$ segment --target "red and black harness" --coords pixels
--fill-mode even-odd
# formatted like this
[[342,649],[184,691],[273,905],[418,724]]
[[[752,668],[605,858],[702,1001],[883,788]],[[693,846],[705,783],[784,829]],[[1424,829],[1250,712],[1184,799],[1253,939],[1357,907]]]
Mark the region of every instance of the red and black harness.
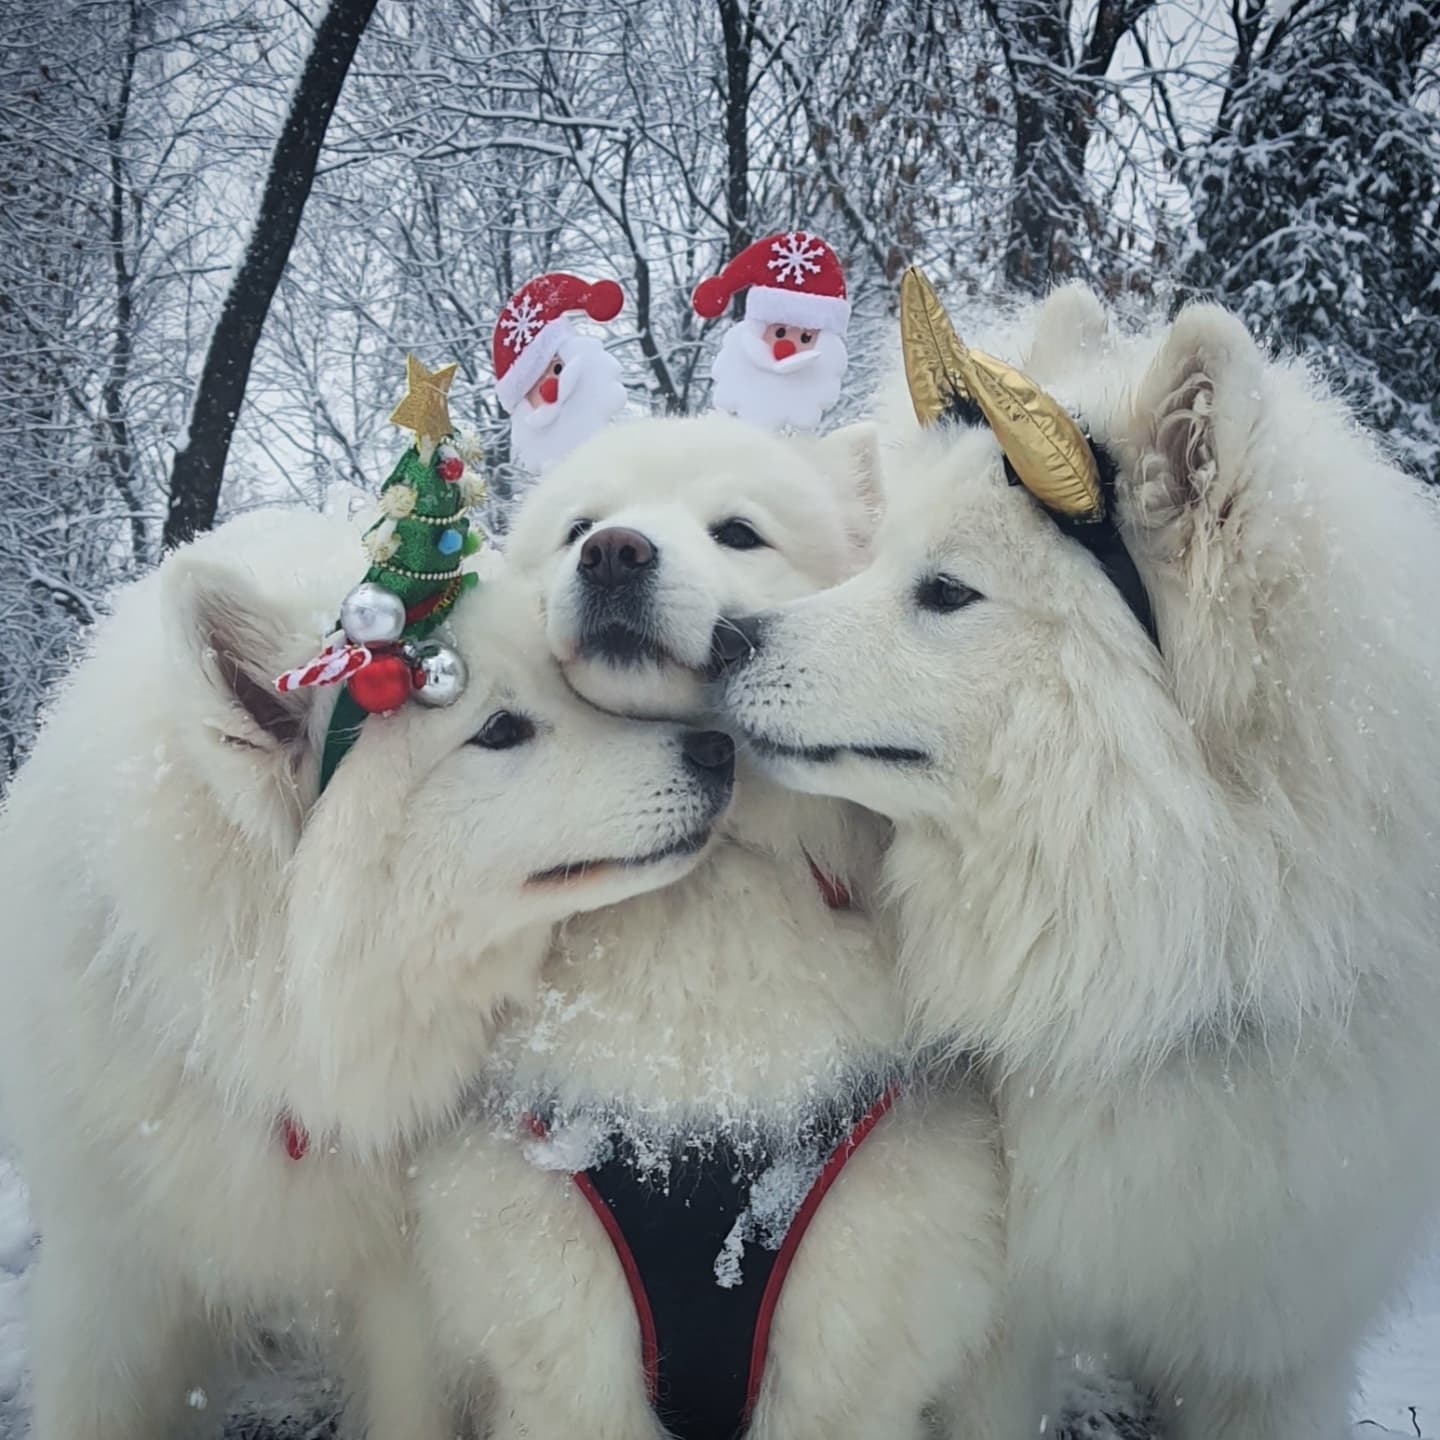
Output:
[[[726,1135],[672,1146],[662,1167],[643,1160],[618,1129],[602,1148],[604,1157],[570,1177],[609,1237],[624,1272],[639,1324],[645,1381],[652,1405],[674,1440],[734,1440],[745,1432],[763,1381],[772,1322],[788,1272],[814,1216],[846,1164],[892,1106],[901,1090],[897,1071],[881,1065],[844,1089],[844,1097],[819,1106],[777,1145],[757,1135]],[[803,1156],[810,1179],[780,1235],[767,1234],[762,1242],[742,1244],[722,1284],[716,1266],[752,1203],[752,1190],[774,1160],[793,1163]],[[827,909],[846,910],[853,904],[848,887],[812,862],[810,868]],[[279,1135],[290,1160],[300,1161],[310,1149],[310,1135],[287,1111],[279,1117]],[[530,1113],[525,1120],[535,1137],[547,1137],[554,1123]]]
[[[894,1072],[877,1071],[847,1089],[845,1099],[821,1106],[784,1140],[787,1157],[803,1150],[814,1174],[781,1235],[741,1246],[722,1285],[716,1264],[752,1202],[752,1190],[777,1148],[758,1137],[719,1136],[706,1143],[674,1146],[662,1173],[643,1163],[621,1136],[612,1135],[602,1158],[571,1178],[607,1234],[623,1269],[640,1329],[644,1375],[651,1404],[675,1440],[736,1440],[746,1429],[763,1380],[773,1316],[794,1257],[824,1197],[857,1149],[892,1106],[900,1089]],[[810,860],[810,869],[826,908],[852,909],[849,886]],[[529,1123],[537,1135],[546,1134],[546,1124],[532,1116]]]
[[[662,1168],[644,1162],[620,1135],[612,1135],[601,1160],[570,1177],[608,1236],[625,1275],[640,1330],[644,1376],[650,1401],[674,1440],[736,1440],[747,1427],[764,1375],[772,1322],[791,1264],[824,1198],[852,1156],[894,1104],[901,1088],[893,1073],[851,1087],[849,1103],[824,1106],[801,1127],[813,1177],[780,1236],[743,1244],[723,1285],[717,1275],[717,1260],[724,1252],[774,1151],[765,1141],[720,1137],[709,1143],[675,1146]],[[309,1151],[309,1135],[289,1114],[281,1116],[281,1138],[289,1158],[298,1161]],[[533,1115],[526,1122],[537,1137],[546,1137],[551,1127]]]
[[[674,1145],[662,1167],[645,1162],[619,1133],[612,1134],[602,1159],[570,1177],[608,1235],[624,1272],[639,1323],[646,1388],[659,1417],[675,1440],[735,1440],[746,1428],[763,1380],[772,1321],[790,1265],[826,1194],[849,1160],[895,1102],[899,1087],[893,1076],[865,1081],[850,1089],[848,1102],[823,1106],[803,1123],[800,1153],[810,1158],[811,1180],[782,1233],[731,1250],[730,1243],[771,1160],[793,1155],[788,1138],[783,1157],[762,1140],[719,1137],[707,1142]],[[735,1260],[722,1283],[716,1259],[728,1251]],[[545,1137],[550,1127],[533,1116],[529,1123],[535,1135]]]

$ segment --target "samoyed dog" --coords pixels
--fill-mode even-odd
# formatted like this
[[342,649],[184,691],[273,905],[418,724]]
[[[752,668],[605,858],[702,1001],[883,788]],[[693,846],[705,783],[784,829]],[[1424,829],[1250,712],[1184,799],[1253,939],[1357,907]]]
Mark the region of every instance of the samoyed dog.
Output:
[[[349,1417],[373,1440],[444,1440],[456,1433],[431,1372],[428,1319],[407,1238],[407,1172],[415,1144],[448,1110],[483,1057],[498,1007],[532,993],[553,923],[578,905],[612,903],[679,877],[696,864],[731,786],[719,738],[610,719],[574,698],[545,649],[533,587],[496,578],[459,603],[450,628],[470,667],[470,687],[452,708],[372,717],[317,804],[318,753],[335,691],[276,692],[272,678],[312,653],[363,564],[356,536],[345,523],[292,513],[246,516],[192,545],[122,595],[62,694],[0,822],[0,885],[7,932],[0,968],[0,1099],[28,1179],[42,1239],[35,1288],[35,1440],[153,1440],[219,1424],[217,1406],[201,1414],[221,1350],[251,1316],[286,1319],[332,1343],[351,1376]],[[584,887],[557,888],[544,877],[598,857]]]
[[[842,586],[753,620],[723,685],[727,714],[773,776],[805,792],[846,797],[894,820],[885,873],[902,930],[902,978],[928,1038],[980,1058],[994,1084],[1012,1176],[1008,1233],[1018,1327],[1044,1355],[1055,1338],[1103,1349],[1155,1389],[1168,1434],[1186,1440],[1336,1440],[1346,1432],[1357,1344],[1401,1279],[1440,1191],[1435,1095],[1440,1092],[1440,631],[1440,528],[1430,496],[1391,466],[1299,366],[1267,359],[1232,315],[1199,305],[1147,336],[1118,338],[1088,291],[1060,290],[1033,317],[1029,345],[998,352],[1024,364],[1038,387],[1008,393],[1032,419],[1047,388],[1085,427],[1142,595],[1123,584],[1124,555],[1081,539],[1006,475],[1025,466],[1025,438],[956,399],[957,419],[923,432],[897,425],[886,453],[887,514],[868,570]],[[1010,1432],[1036,1434],[1034,1414]]]
[[[847,804],[788,795],[740,766],[735,802],[706,861],[680,883],[567,924],[547,963],[538,1009],[516,1017],[496,1041],[482,1099],[491,1118],[428,1155],[417,1178],[418,1242],[450,1361],[485,1400],[495,1440],[619,1440],[754,1437],[916,1437],[957,1390],[956,1434],[986,1438],[1003,1273],[1002,1206],[992,1106],[964,1090],[930,1095],[905,1066],[904,1017],[890,955],[861,906],[866,872],[879,861],[873,824]],[[522,506],[506,551],[509,564],[544,581],[549,642],[572,685],[601,708],[688,724],[702,720],[712,636],[718,617],[825,588],[858,568],[871,525],[866,505],[869,432],[801,447],[722,416],[617,424],[551,471]],[[593,881],[580,867],[555,882],[577,899]]]

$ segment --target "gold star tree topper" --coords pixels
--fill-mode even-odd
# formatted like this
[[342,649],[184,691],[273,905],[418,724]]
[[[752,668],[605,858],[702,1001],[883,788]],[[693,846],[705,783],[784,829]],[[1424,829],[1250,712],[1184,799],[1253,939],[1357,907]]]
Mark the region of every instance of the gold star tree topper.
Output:
[[392,424],[415,432],[417,450],[422,460],[427,463],[437,444],[453,432],[453,425],[448,410],[447,395],[459,366],[454,362],[431,372],[412,353],[406,356],[407,392],[389,417]]

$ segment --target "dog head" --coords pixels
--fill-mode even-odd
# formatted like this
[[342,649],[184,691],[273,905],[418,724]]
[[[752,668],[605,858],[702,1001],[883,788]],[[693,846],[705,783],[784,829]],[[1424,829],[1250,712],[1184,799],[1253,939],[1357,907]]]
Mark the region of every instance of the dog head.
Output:
[[[926,431],[910,423],[889,427],[884,455],[886,510],[867,569],[843,585],[768,614],[732,618],[748,643],[734,646],[724,689],[726,707],[771,770],[791,785],[845,796],[898,820],[943,819],[995,776],[995,751],[1018,722],[1092,675],[1123,670],[1136,680],[1151,710],[1167,706],[1157,650],[1099,566],[1007,474],[998,440],[979,418]],[[1083,395],[1083,413],[1097,444],[1118,444],[1124,397],[1092,372],[1105,338],[1104,313],[1069,290],[1056,298],[1032,342],[1032,361],[1067,398]],[[1066,352],[1055,331],[1074,329],[1077,342]],[[1045,706],[1045,724],[1060,724],[1052,705]]]
[[[260,557],[298,517],[241,520],[171,560],[165,572],[166,610],[175,633],[176,689],[198,698],[205,718],[185,738],[216,805],[270,847],[293,843],[292,868],[329,870],[314,877],[316,898],[343,893],[346,875],[374,866],[373,881],[387,888],[468,897],[486,913],[486,940],[668,883],[692,867],[729,799],[732,751],[722,738],[668,726],[636,726],[599,712],[574,697],[544,648],[536,589],[495,566],[483,585],[456,607],[448,626],[469,670],[469,683],[457,703],[439,711],[412,705],[368,719],[319,803],[315,803],[319,750],[335,693],[316,688],[277,693],[272,677],[314,650],[322,593],[333,610],[344,590],[275,573],[274,555]],[[300,522],[312,545],[321,527],[326,540],[308,575],[340,568],[324,559],[337,553],[354,565],[349,527]]]
[[[1094,554],[1009,476],[998,438],[984,422],[894,426],[883,452],[887,509],[868,570],[834,589],[739,623],[747,639],[723,681],[723,713],[784,784],[859,801],[898,822],[890,875],[910,903],[906,967],[913,994],[936,1031],[964,1032],[967,1015],[1023,1053],[1057,1054],[1083,1030],[1091,1053],[1160,1053],[1180,1037],[1259,1013],[1269,1018],[1341,1013],[1355,981],[1349,928],[1364,914],[1374,933],[1414,926],[1417,896],[1435,893],[1430,833],[1440,802],[1418,717],[1434,713],[1437,657],[1425,613],[1437,600],[1434,508],[1296,367],[1266,361],[1237,319],[1211,306],[1191,307],[1161,331],[1127,340],[1110,333],[1098,301],[1067,289],[1040,310],[1025,359],[1030,372],[1080,420],[1113,480],[1119,533],[1155,611],[1156,641]],[[1384,863],[1359,865],[1347,837],[1362,813]]]
[[705,713],[705,676],[713,632],[720,617],[775,605],[834,583],[857,568],[869,530],[874,432],[856,426],[820,441],[780,439],[723,415],[694,419],[660,419],[615,426],[585,444],[540,483],[521,509],[506,551],[509,562],[544,586],[547,635],[571,685],[595,705],[621,715],[689,719]]
[[554,921],[674,882],[698,863],[732,793],[734,749],[727,737],[666,724],[637,725],[597,711],[570,692],[544,642],[536,588],[496,569],[448,617],[446,638],[466,661],[470,681],[457,702],[441,710],[407,704],[391,714],[370,715],[321,796],[317,776],[335,690],[276,691],[273,677],[311,656],[355,577],[356,538],[346,525],[288,515],[237,520],[169,560],[159,575],[171,645],[157,684],[159,723],[184,756],[163,789],[175,804],[143,798],[144,827],[156,850],[144,864],[173,874],[167,908],[150,927],[177,943],[190,915],[186,969],[243,970],[245,954],[267,958],[246,1025],[266,1048],[224,1083],[259,1092],[261,1105],[289,1107],[312,1131],[339,1128],[351,1148],[384,1148],[448,1111],[482,1062],[498,1014],[532,999]]

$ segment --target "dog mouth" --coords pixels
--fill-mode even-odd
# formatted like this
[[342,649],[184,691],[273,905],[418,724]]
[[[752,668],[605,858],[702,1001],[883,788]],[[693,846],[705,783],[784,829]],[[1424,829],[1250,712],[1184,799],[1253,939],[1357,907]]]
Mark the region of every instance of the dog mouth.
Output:
[[594,879],[611,872],[644,868],[669,860],[688,857],[698,853],[709,843],[713,828],[708,824],[668,844],[640,856],[603,858],[571,861],[531,874],[524,883],[527,889],[563,886]]
[[883,764],[908,767],[928,766],[932,762],[929,753],[917,747],[860,743],[813,745],[786,744],[763,736],[747,735],[746,739],[754,753],[764,759],[792,760],[813,764],[831,764],[843,758],[852,757]]
[[615,619],[585,629],[580,636],[576,658],[603,662],[623,669],[653,665],[699,674],[697,670],[680,659],[665,647],[651,631]]

